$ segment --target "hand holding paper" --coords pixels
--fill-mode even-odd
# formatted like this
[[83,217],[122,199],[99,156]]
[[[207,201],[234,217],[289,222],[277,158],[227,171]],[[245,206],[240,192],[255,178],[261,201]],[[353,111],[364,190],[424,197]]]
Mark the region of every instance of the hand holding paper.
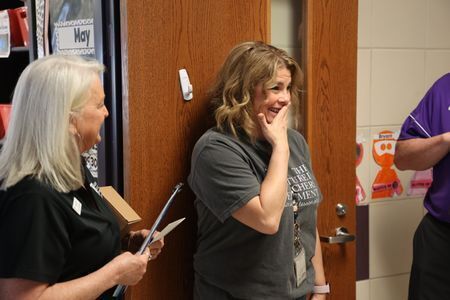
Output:
[[[179,182],[175,187],[171,195],[164,206],[153,225],[152,226],[148,235],[143,242],[137,254],[143,254],[146,248],[157,238],[161,239],[165,235],[169,233],[173,229],[184,220],[184,218],[171,223],[162,230],[154,239],[153,235],[164,217],[165,216],[175,197],[181,190],[183,183]],[[113,297],[118,297],[123,294],[126,289],[126,285],[118,285],[114,292]],[[161,233],[164,232],[164,234]]]
[[160,232],[156,233],[156,234],[150,244],[150,245],[154,243],[155,242],[160,240],[174,229],[182,222],[186,219],[185,218],[181,218],[169,224]]

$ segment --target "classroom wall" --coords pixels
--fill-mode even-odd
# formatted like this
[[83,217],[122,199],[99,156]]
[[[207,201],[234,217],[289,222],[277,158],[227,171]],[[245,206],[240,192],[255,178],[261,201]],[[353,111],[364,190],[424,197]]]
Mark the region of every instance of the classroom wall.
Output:
[[359,236],[366,235],[368,252],[365,260],[358,260],[357,270],[367,269],[357,275],[357,300],[396,300],[407,299],[407,292],[410,268],[412,259],[412,240],[414,232],[424,213],[422,203],[424,191],[419,189],[414,183],[429,178],[428,174],[417,174],[411,171],[403,172],[394,169],[404,190],[396,189],[392,196],[376,198],[372,190],[381,167],[376,164],[372,153],[374,142],[380,139],[380,132],[389,131],[397,138],[402,123],[410,112],[417,104],[434,81],[450,70],[450,36],[447,31],[450,26],[450,0],[359,0],[358,40],[357,111],[357,141],[364,146],[364,154],[361,162],[357,169],[357,175],[366,193],[366,197],[360,204],[357,211],[359,228],[368,228],[365,232],[359,232]]

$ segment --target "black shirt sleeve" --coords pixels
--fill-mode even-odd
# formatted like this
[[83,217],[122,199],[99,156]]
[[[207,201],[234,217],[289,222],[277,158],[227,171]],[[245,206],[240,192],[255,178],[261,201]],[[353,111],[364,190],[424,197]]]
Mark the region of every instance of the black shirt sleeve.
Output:
[[15,196],[2,198],[0,205],[0,234],[2,240],[0,247],[0,277],[18,277],[52,284],[56,282],[62,271],[71,247],[69,237],[69,225],[65,221],[65,215],[60,202],[50,193],[43,189],[31,189],[24,192],[18,192]]

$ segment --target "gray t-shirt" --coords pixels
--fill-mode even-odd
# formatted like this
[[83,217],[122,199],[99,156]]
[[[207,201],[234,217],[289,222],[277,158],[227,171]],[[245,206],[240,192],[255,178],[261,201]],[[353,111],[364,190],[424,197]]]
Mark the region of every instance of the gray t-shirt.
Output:
[[[209,129],[197,142],[193,151],[191,163],[191,170],[188,180],[190,186],[196,196],[195,205],[198,218],[197,248],[194,258],[194,266],[196,282],[194,295],[196,299],[292,299],[305,295],[312,290],[314,283],[314,272],[311,261],[315,250],[315,235],[317,206],[322,197],[311,168],[309,150],[303,137],[296,131],[288,129],[288,138],[290,153],[288,175],[288,196],[277,234],[265,235],[239,222],[230,215],[260,193],[260,186],[266,174],[271,154],[271,145],[263,140],[253,144],[219,132],[215,129]],[[292,199],[298,199],[300,208],[297,220],[301,230],[300,239],[305,252],[306,280],[297,287],[294,266],[294,216],[292,206]]]

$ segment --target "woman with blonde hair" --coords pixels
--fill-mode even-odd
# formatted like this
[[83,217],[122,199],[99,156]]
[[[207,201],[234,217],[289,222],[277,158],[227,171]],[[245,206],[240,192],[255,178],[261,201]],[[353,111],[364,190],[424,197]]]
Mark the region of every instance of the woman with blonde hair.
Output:
[[188,182],[196,196],[195,205],[198,217],[197,249],[194,258],[195,282],[193,299],[306,299],[306,295],[312,294],[312,299],[324,299],[330,288],[326,283],[322,262],[321,250],[316,227],[317,206],[321,199],[321,194],[311,167],[308,146],[299,132],[288,128],[288,114],[290,109],[297,106],[302,82],[302,72],[296,62],[284,51],[261,42],[244,42],[233,48],[219,72],[211,93],[215,111],[216,126],[207,131],[197,142],[193,151]]
[[[144,276],[151,253],[155,256],[160,252],[163,242],[155,244],[142,255],[134,255],[129,252],[121,253],[121,240],[119,226],[113,213],[97,189],[97,183],[91,175],[80,155],[100,141],[99,130],[108,113],[104,103],[105,97],[99,75],[104,67],[96,61],[73,56],[52,55],[33,62],[21,74],[14,93],[12,105],[13,109],[7,136],[0,154],[0,238],[0,299],[92,299],[109,297],[115,284],[134,285]],[[127,245],[138,245],[148,234],[148,229],[128,234]]]

